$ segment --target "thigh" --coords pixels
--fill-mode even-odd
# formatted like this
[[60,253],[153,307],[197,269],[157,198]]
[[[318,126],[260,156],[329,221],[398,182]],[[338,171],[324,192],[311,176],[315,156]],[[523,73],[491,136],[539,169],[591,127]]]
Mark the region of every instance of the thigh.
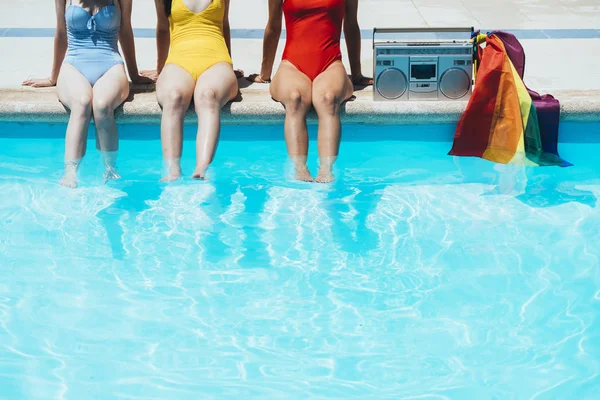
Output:
[[63,63],[57,81],[57,94],[60,102],[70,109],[74,106],[82,106],[91,104],[92,96],[92,87],[86,78],[73,66],[67,63]]
[[123,64],[117,64],[108,70],[96,83],[93,87],[93,100],[94,104],[100,104],[114,109],[115,108],[125,101],[129,94],[129,82],[127,78]]
[[232,65],[223,61],[212,66],[200,75],[196,83],[194,95],[195,102],[199,103],[200,97],[208,93],[209,93],[215,97],[222,107],[229,101],[237,96],[238,88],[238,83]]
[[311,95],[311,89],[312,83],[308,77],[297,69],[294,65],[284,59],[279,68],[272,81],[270,89],[271,95],[274,99],[284,104],[285,105],[292,100],[295,100],[298,95],[307,102],[310,103]]
[[335,101],[338,105],[347,100],[353,95],[353,86],[341,61],[336,61],[323,72],[316,77],[312,86],[312,92],[313,104],[327,98],[333,94]]
[[166,64],[160,74],[156,84],[157,98],[158,102],[161,106],[170,101],[180,102],[189,106],[195,87],[195,82],[193,78],[186,70],[179,66],[174,64]]

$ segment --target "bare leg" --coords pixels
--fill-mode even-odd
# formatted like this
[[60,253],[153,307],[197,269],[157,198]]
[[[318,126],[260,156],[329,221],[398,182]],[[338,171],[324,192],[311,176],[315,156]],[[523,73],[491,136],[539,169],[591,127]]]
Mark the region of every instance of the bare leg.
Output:
[[93,113],[97,134],[97,147],[101,152],[105,168],[104,181],[121,178],[116,168],[116,162],[118,147],[118,133],[114,114],[115,108],[119,106],[127,97],[129,93],[129,83],[123,65],[119,64],[114,66],[105,73],[96,83],[93,88]]
[[353,93],[353,86],[347,75],[346,71],[341,61],[334,63],[318,76],[314,79],[312,90],[312,102],[318,115],[319,120],[318,135],[318,148],[320,163],[316,182],[325,183],[333,181],[332,167],[338,155],[341,135],[341,125],[340,121],[339,110],[341,103],[351,97]]
[[296,179],[304,181],[313,181],[313,177],[311,176],[306,164],[308,152],[308,135],[306,121],[306,117],[310,109],[312,96],[311,91],[311,82],[309,78],[298,70],[294,65],[284,60],[281,64],[272,82],[270,91],[273,98],[280,102],[284,105],[286,112],[284,127],[284,132],[288,153],[294,164],[296,171]]
[[177,179],[181,176],[181,172],[180,161],[182,152],[183,126],[185,114],[189,107],[194,90],[195,84],[193,77],[184,69],[174,64],[167,64],[162,71],[157,82],[157,96],[158,102],[163,110],[161,121],[161,139],[163,156],[167,166],[167,174],[161,181],[173,181]]
[[238,89],[237,79],[231,65],[225,62],[216,64],[207,70],[198,78],[194,94],[194,99],[195,107],[198,118],[198,127],[196,143],[196,168],[193,174],[193,178],[200,179],[204,179],[206,169],[213,159],[218,143],[220,131],[220,113],[221,109],[226,103],[237,95]]
[[86,152],[86,145],[88,130],[92,112],[92,90],[91,86],[85,77],[74,67],[68,63],[64,63],[61,68],[57,83],[57,92],[59,100],[70,110],[70,115],[66,133],[65,144],[65,169],[64,176],[61,181],[61,185],[73,188],[77,187],[77,179],[76,174],[80,163]]

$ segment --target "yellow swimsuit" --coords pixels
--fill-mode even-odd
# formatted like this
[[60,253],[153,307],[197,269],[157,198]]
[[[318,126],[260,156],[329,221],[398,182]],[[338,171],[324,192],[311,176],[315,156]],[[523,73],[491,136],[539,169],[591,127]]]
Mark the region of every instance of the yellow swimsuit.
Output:
[[194,13],[188,9],[182,0],[173,0],[169,18],[170,26],[170,51],[166,62],[180,66],[190,73],[195,81],[204,72],[212,66],[220,62],[225,62],[232,64],[225,41],[222,29],[224,14],[223,0],[215,0],[203,11],[199,13]]

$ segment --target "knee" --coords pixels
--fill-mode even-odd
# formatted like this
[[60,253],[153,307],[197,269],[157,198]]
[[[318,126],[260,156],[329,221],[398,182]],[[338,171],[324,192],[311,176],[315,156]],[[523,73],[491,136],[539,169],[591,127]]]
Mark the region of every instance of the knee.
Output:
[[286,108],[289,112],[293,113],[306,112],[310,106],[309,99],[303,97],[299,91],[292,91],[289,96],[289,98],[286,104]]
[[114,109],[113,104],[105,99],[101,98],[93,98],[93,109],[94,117],[97,118],[103,119],[108,117],[114,113]]
[[165,95],[161,96],[160,102],[163,107],[171,109],[186,109],[188,105],[186,102],[185,96],[183,92],[179,90],[173,90]]
[[218,104],[217,97],[217,93],[212,89],[202,89],[196,93],[195,100],[195,104],[196,110],[201,109],[212,109],[217,108]]
[[92,106],[92,97],[88,95],[83,95],[78,98],[74,99],[71,103],[71,113],[82,116],[87,116],[91,114]]
[[324,112],[329,114],[333,114],[337,113],[339,105],[339,100],[336,96],[332,91],[325,91],[325,92],[316,96],[313,100],[317,112]]

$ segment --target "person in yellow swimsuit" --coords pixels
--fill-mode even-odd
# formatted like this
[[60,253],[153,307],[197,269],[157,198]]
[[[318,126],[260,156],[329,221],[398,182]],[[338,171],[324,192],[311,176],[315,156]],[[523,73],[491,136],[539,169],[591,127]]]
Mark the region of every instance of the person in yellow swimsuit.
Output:
[[157,87],[157,99],[163,111],[161,123],[161,137],[163,154],[167,167],[167,174],[162,181],[176,181],[181,175],[180,161],[182,150],[184,116],[193,97],[198,120],[198,126],[196,146],[196,168],[192,176],[198,179],[204,179],[206,169],[213,159],[218,142],[220,129],[220,109],[238,94],[238,85],[230,54],[230,40],[228,14],[230,0],[155,0],[157,15],[157,71],[143,71],[143,75],[153,78],[158,74]]

